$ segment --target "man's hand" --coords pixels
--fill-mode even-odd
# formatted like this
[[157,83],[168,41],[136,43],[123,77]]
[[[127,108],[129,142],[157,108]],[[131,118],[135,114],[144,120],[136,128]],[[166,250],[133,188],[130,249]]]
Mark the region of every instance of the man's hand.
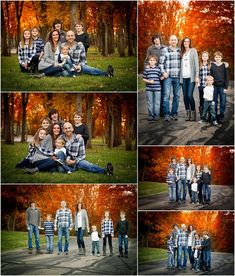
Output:
[[81,70],[81,66],[79,65],[74,65],[76,69],[77,72],[80,72]]
[[168,73],[166,72],[163,73],[164,78],[168,78]]
[[74,165],[76,162],[76,160],[68,160],[66,161],[68,165]]
[[149,80],[150,85],[151,84],[154,84],[154,80]]

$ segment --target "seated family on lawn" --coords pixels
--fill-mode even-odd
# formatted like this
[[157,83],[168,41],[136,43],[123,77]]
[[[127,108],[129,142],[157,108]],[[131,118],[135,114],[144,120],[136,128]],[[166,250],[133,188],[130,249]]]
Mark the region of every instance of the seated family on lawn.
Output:
[[168,172],[166,180],[168,187],[169,202],[173,202],[184,203],[186,202],[187,189],[188,187],[188,193],[190,200],[192,204],[199,204],[197,203],[205,204],[209,204],[211,200],[211,171],[209,170],[207,165],[204,165],[202,170],[201,165],[197,165],[193,164],[192,159],[188,158],[186,162],[184,157],[181,157],[179,163],[177,163],[176,158],[173,157],[169,166]]
[[167,248],[168,256],[167,269],[173,269],[177,267],[180,270],[185,270],[187,266],[187,259],[188,257],[191,265],[191,270],[194,270],[198,272],[201,270],[206,271],[211,271],[211,240],[209,236],[208,232],[204,231],[201,235],[196,231],[192,225],[189,225],[187,229],[185,224],[182,224],[180,230],[177,224],[173,224],[173,231],[167,237]]
[[89,39],[87,34],[83,30],[84,22],[78,22],[75,26],[76,31],[70,30],[65,33],[62,29],[62,23],[59,19],[55,19],[53,23],[53,30],[50,31],[47,36],[47,41],[45,45],[44,42],[39,36],[40,35],[39,28],[33,26],[32,30],[28,29],[24,30],[22,35],[22,39],[19,44],[18,49],[18,58],[21,72],[27,72],[36,73],[38,70],[40,74],[33,75],[34,77],[39,78],[46,76],[61,76],[68,77],[70,76],[75,77],[81,74],[87,74],[97,76],[113,77],[114,68],[110,65],[108,66],[107,71],[104,71],[87,65],[87,50],[89,46]]
[[[184,105],[186,112],[186,121],[196,121],[196,110],[194,97],[193,93],[197,84],[198,87],[199,97],[199,103],[200,123],[208,121],[215,125],[222,124],[224,120],[224,116],[226,107],[226,94],[228,91],[228,62],[222,62],[223,54],[219,51],[214,52],[214,62],[209,60],[209,51],[202,51],[200,60],[199,62],[197,50],[193,48],[191,39],[188,37],[183,38],[181,44],[181,48],[177,48],[178,39],[175,35],[171,35],[169,39],[169,46],[162,45],[162,40],[160,35],[154,35],[152,38],[153,45],[148,48],[145,63],[145,67],[143,75],[143,79],[146,84],[146,88],[148,115],[148,121],[156,121],[160,119],[160,115],[164,117],[164,121],[168,122],[171,120],[178,121],[178,111],[180,95],[180,85],[182,85]],[[170,103],[171,91],[173,91],[173,98],[172,107],[170,110]]]
[[77,112],[74,116],[74,124],[60,120],[58,111],[55,109],[51,109],[47,117],[42,118],[41,122],[41,126],[37,131],[33,138],[33,140],[29,145],[28,154],[21,162],[16,165],[16,168],[24,168],[25,172],[33,174],[39,171],[49,171],[53,172],[56,171],[68,173],[70,174],[76,170],[81,169],[90,172],[104,174],[113,175],[113,167],[111,163],[107,163],[106,169],[85,160],[86,154],[86,145],[89,138],[89,134],[87,126],[82,123],[82,114]]
[[[61,207],[56,212],[54,222],[51,214],[47,214],[42,229],[41,226],[41,214],[40,210],[33,201],[30,206],[26,211],[26,225],[28,232],[28,242],[29,254],[33,254],[32,236],[35,235],[36,253],[39,254],[43,254],[40,248],[40,243],[39,230],[44,229],[46,241],[46,246],[47,254],[53,254],[54,246],[54,232],[58,230],[58,255],[62,255],[63,251],[66,256],[69,252],[69,245],[70,231],[74,228],[76,232],[78,251],[78,255],[86,255],[86,249],[83,237],[86,230],[91,236],[90,236],[92,244],[91,255],[95,255],[100,256],[100,239],[102,235],[103,242],[103,256],[106,256],[106,242],[108,238],[110,256],[113,256],[112,238],[114,237],[114,226],[113,221],[110,217],[110,212],[105,210],[104,215],[101,221],[101,236],[96,225],[92,225],[92,231],[90,232],[89,221],[87,211],[79,201],[76,205],[76,211],[74,215],[74,222],[73,224],[72,211],[65,205],[67,205],[65,201],[61,201]],[[120,211],[120,220],[117,222],[115,231],[118,235],[119,253],[118,257],[124,257],[128,258],[128,242],[129,224],[127,220],[125,211]],[[62,241],[63,235],[65,238],[64,251],[62,247]],[[123,243],[124,245],[124,253],[123,250]]]

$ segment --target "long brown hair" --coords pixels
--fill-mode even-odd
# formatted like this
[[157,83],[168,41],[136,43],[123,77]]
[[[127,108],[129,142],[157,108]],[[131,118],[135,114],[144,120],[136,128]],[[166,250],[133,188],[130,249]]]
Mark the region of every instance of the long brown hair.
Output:
[[79,211],[78,205],[81,204],[81,209],[84,209],[82,202],[77,202],[76,207],[76,215]]
[[[50,133],[49,134],[51,135],[52,139],[53,147],[55,143],[55,141],[60,135],[61,135],[62,131],[61,125],[58,123],[53,123],[52,125],[51,123],[50,129]],[[59,135],[55,138],[54,136],[53,129],[55,125],[58,125],[60,129],[60,131]]]
[[209,59],[209,53],[208,51],[204,51],[201,53],[201,57],[199,63],[199,67],[202,68],[203,63],[202,59],[202,55],[205,54],[207,54],[208,56],[208,61],[207,62],[209,70],[211,66],[211,63]]
[[58,41],[59,43],[60,38],[60,34],[58,30],[54,29],[51,31],[50,32],[48,36],[48,42],[50,42],[51,46],[53,52],[55,52],[56,49],[52,38],[52,34],[55,32],[57,32],[59,36]]
[[24,34],[27,30],[30,34],[29,43],[29,47],[32,48],[33,42],[31,31],[30,29],[25,29],[22,34],[21,37],[21,46],[23,47],[26,45],[25,42]]
[[192,42],[190,38],[188,37],[184,37],[182,41],[181,42],[181,59],[186,51],[185,50],[184,41],[187,39],[189,39],[190,43],[189,44],[189,48],[192,48]]
[[45,129],[41,127],[41,128],[38,129],[33,138],[32,145],[35,146],[39,146],[41,143],[41,139],[39,137],[39,132],[42,130],[46,131],[44,132],[47,133],[46,130],[47,129]]

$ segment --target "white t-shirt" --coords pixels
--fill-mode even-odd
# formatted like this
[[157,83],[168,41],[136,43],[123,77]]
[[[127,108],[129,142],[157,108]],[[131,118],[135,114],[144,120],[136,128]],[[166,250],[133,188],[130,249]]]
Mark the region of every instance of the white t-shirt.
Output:
[[187,167],[187,180],[191,180],[191,167]]
[[65,147],[63,147],[58,149],[57,148],[53,151],[55,152],[53,153],[58,154],[58,152],[62,151],[66,156],[66,151]]
[[82,227],[82,217],[81,212],[78,212],[77,215],[77,226],[78,228]]
[[67,60],[65,61],[70,60],[70,56],[69,55],[65,55],[61,53],[60,56],[62,61]]
[[198,184],[196,183],[192,183],[191,186],[191,190],[195,192],[199,191],[198,190]]
[[91,233],[91,240],[94,241],[99,241],[100,237],[99,239],[98,233],[99,232],[95,231]]
[[213,101],[214,91],[214,86],[207,86],[202,90],[204,91],[203,98],[207,100],[208,101]]
[[191,74],[190,62],[189,58],[190,54],[190,51],[186,52],[185,52],[182,58],[182,77],[185,78],[190,78]]

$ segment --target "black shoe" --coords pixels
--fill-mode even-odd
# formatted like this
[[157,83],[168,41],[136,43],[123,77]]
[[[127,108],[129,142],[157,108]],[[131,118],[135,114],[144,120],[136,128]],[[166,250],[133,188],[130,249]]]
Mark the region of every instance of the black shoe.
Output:
[[36,249],[36,254],[43,254],[43,253],[39,248],[37,251]]
[[112,65],[108,65],[108,67],[107,71],[108,77],[114,77],[114,69]]
[[106,168],[106,174],[110,176],[113,176],[113,165],[111,163],[107,163]]
[[37,168],[26,168],[25,171],[26,173],[33,174],[39,171],[40,170],[36,167]]

